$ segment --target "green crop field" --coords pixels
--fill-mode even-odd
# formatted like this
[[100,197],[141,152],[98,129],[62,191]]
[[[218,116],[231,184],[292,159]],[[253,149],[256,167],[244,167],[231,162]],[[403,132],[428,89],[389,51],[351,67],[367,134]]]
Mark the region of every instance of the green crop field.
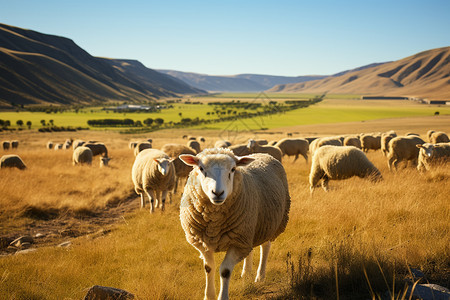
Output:
[[[385,100],[359,100],[358,95],[329,95],[331,98],[306,108],[301,108],[283,113],[233,121],[197,125],[191,128],[196,129],[215,129],[232,128],[236,130],[265,128],[269,129],[299,125],[342,122],[365,121],[377,119],[433,115],[437,111],[442,115],[450,115],[450,107],[420,104],[411,101]],[[318,95],[294,94],[269,95],[251,94],[222,94],[205,97],[189,98],[190,102],[200,102],[201,104],[174,103],[172,108],[164,109],[160,112],[144,113],[115,113],[111,111],[106,111],[101,108],[87,108],[79,110],[78,113],[71,111],[54,113],[36,112],[0,112],[0,119],[9,120],[12,128],[17,128],[16,120],[22,120],[25,128],[27,122],[31,120],[33,129],[41,128],[41,120],[48,122],[52,119],[55,126],[88,127],[87,121],[93,119],[130,119],[143,122],[147,118],[162,118],[165,124],[172,122],[180,122],[182,118],[216,119],[218,118],[213,112],[215,108],[222,109],[218,106],[206,104],[212,102],[227,102],[232,100],[244,102],[268,104],[268,101],[284,101],[290,99],[298,100],[311,98]],[[91,127],[91,129],[106,129],[103,127]],[[240,113],[245,110],[232,108]],[[124,128],[114,128],[118,130]]]

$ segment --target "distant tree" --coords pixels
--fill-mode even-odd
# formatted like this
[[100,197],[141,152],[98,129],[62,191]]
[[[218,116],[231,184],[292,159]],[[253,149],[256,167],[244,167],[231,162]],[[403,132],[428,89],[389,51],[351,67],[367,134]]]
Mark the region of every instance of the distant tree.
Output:
[[151,126],[154,120],[152,118],[148,118],[143,121],[143,123],[147,126]]
[[134,124],[135,127],[142,127],[143,126],[141,121],[139,120],[137,120]]
[[181,119],[182,117],[182,112],[179,112],[178,114]]
[[16,123],[19,127],[22,127],[24,123],[22,120],[17,120]]
[[159,126],[163,124],[164,122],[165,121],[161,118],[157,118],[153,121],[155,121],[155,123]]
[[28,129],[31,129],[32,123],[31,121],[27,121],[26,125],[28,126]]
[[8,120],[6,120],[4,125],[7,127],[11,126],[11,122]]
[[50,125],[53,126],[54,126],[54,120],[52,119],[50,120],[49,121]]
[[46,125],[46,121],[44,120],[40,120],[41,125],[44,126]]

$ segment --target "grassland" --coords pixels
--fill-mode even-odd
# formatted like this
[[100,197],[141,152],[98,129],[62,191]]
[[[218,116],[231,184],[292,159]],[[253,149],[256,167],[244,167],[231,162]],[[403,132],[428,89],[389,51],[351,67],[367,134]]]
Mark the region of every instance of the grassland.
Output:
[[[181,195],[176,195],[164,214],[138,210],[139,201],[132,188],[130,172],[134,158],[131,150],[126,147],[130,139],[145,139],[148,135],[123,136],[116,132],[91,131],[71,133],[70,137],[104,141],[108,145],[112,159],[108,169],[100,169],[97,163],[90,167],[73,167],[70,162],[71,151],[49,151],[44,148],[46,140],[64,141],[68,133],[39,133],[32,131],[0,132],[0,140],[20,139],[21,144],[17,152],[28,166],[28,171],[0,170],[0,237],[15,237],[43,233],[44,237],[34,239],[39,250],[26,254],[0,257],[0,299],[80,299],[86,293],[85,289],[95,284],[122,288],[135,294],[138,299],[202,299],[204,284],[204,271],[197,252],[186,242],[178,218],[178,205]],[[412,167],[393,173],[388,171],[385,157],[379,152],[369,152],[368,157],[380,170],[384,178],[383,182],[375,184],[357,178],[330,183],[331,190],[328,194],[319,189],[310,199],[307,181],[310,165],[302,159],[293,164],[291,158],[284,159],[292,201],[290,220],[285,232],[274,242],[269,259],[267,277],[264,282],[255,284],[251,279],[239,279],[241,264],[236,267],[232,277],[230,296],[235,299],[273,298],[277,299],[298,298],[335,299],[337,290],[341,299],[368,299],[395,290],[397,296],[404,286],[403,279],[408,276],[407,266],[418,268],[425,272],[431,282],[450,287],[449,269],[450,259],[448,237],[450,233],[448,199],[450,174],[447,167],[421,175]],[[318,135],[394,129],[401,135],[410,130],[424,135],[428,128],[450,132],[449,116],[419,117],[314,125],[299,125],[286,131],[310,132],[312,127]],[[169,142],[185,143],[181,134],[203,134],[210,146],[218,137],[220,130],[196,130],[188,131],[180,129],[152,133],[155,149]],[[261,138],[278,139],[287,135],[283,132],[275,135],[260,135]],[[69,240],[73,243],[69,248],[55,247],[58,243]],[[110,234],[93,234],[102,228]],[[224,254],[217,254],[216,258],[219,262]],[[333,106],[324,102],[323,109]],[[370,293],[369,282],[374,292]]]

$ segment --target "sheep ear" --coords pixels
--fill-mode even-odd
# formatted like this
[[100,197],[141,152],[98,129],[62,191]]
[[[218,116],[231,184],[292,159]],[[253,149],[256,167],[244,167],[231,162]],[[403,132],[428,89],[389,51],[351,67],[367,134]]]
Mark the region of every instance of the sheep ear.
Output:
[[194,166],[198,165],[199,158],[195,156],[188,154],[184,154],[179,156],[180,160],[184,162],[185,164],[190,166]]
[[154,158],[153,157],[154,162],[158,163],[159,165],[160,163],[160,161],[158,159]]
[[255,160],[255,158],[248,156],[244,156],[242,157],[238,157],[238,159],[236,163],[237,166],[245,166],[249,164]]

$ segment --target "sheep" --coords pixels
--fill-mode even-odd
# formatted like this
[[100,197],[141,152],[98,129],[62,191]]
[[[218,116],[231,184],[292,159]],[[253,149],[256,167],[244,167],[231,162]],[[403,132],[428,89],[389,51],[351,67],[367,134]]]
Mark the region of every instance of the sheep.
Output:
[[50,150],[53,148],[53,142],[52,141],[48,141],[46,145],[46,147],[49,151]]
[[232,145],[231,142],[230,142],[226,140],[220,140],[216,141],[216,142],[214,146],[214,148],[227,148]]
[[258,139],[254,141],[256,142],[260,145],[262,146],[263,145],[268,145],[268,141],[265,139]]
[[308,137],[304,138],[309,142],[309,144],[313,143],[311,142],[317,139],[317,137]]
[[153,139],[149,138],[148,140],[147,138],[147,142],[151,143],[152,144],[153,143]]
[[63,145],[63,149],[67,149],[66,150],[71,148],[73,140],[71,139],[66,139],[66,140]]
[[353,146],[359,149],[361,149],[361,142],[358,136],[346,136],[343,142],[344,147],[345,146]]
[[336,137],[321,137],[323,138],[318,138],[311,141],[309,146],[309,150],[312,156],[316,150],[321,147],[325,145],[331,145],[338,146],[342,146],[342,142],[341,142],[340,138]]
[[431,135],[436,131],[432,130],[428,130],[426,134],[428,141],[429,142],[431,143]]
[[361,147],[364,152],[368,152],[370,149],[375,150],[381,149],[381,135],[377,134],[363,134],[360,136],[361,146]]
[[86,143],[85,141],[78,139],[74,141],[73,140],[72,147],[74,151],[77,147],[82,146]]
[[269,154],[281,162],[282,160],[282,154],[281,149],[275,146],[261,145],[259,145],[255,140],[251,139],[248,142],[247,146],[251,153],[267,153]]
[[310,190],[311,196],[320,179],[323,179],[322,186],[325,191],[328,191],[328,180],[341,180],[356,176],[363,178],[368,178],[373,181],[378,181],[382,179],[381,173],[368,159],[364,152],[357,148],[352,146],[335,146],[327,145],[321,147],[315,151],[312,159],[312,163],[309,176]]
[[309,144],[307,140],[299,138],[284,138],[274,145],[277,147],[281,150],[283,157],[284,155],[291,156],[295,156],[293,163],[294,162],[298,159],[299,154],[303,156],[306,162],[308,162],[308,157],[307,153],[309,149]]
[[234,266],[245,258],[242,277],[246,276],[251,273],[252,265],[252,249],[261,245],[261,257],[255,281],[260,281],[264,279],[268,255],[271,244],[285,229],[289,218],[290,198],[286,174],[284,169],[280,162],[268,154],[260,153],[242,157],[236,157],[231,150],[223,148],[205,149],[198,156],[186,155],[181,155],[180,159],[195,169],[190,174],[183,193],[180,208],[180,220],[188,242],[199,251],[203,260],[206,278],[205,299],[215,299],[215,270],[214,253],[226,251],[225,257],[219,268],[221,286],[218,299],[228,299],[229,283]]
[[92,150],[93,156],[101,155],[105,157],[108,157],[108,153],[107,148],[103,143],[85,143],[83,146],[90,148]]
[[416,136],[406,136],[402,137],[396,137],[391,140],[388,145],[388,149],[389,149],[387,157],[388,159],[388,166],[391,171],[393,165],[397,169],[398,162],[404,161],[409,162],[407,161],[412,161],[414,165],[417,165],[417,161],[419,152],[419,149],[416,147],[417,143],[421,145],[425,143],[420,137]]
[[192,149],[197,153],[200,153],[201,152],[200,143],[198,141],[194,140],[190,140],[187,142],[187,146]]
[[111,159],[112,158],[100,156],[99,158],[100,160],[100,167],[107,167],[109,162]]
[[90,148],[83,146],[78,146],[73,152],[72,158],[72,162],[74,166],[78,164],[84,164],[91,165],[92,163],[93,153]]
[[142,150],[146,149],[150,149],[152,148],[152,144],[148,142],[139,142],[134,149],[134,156],[136,157]]
[[426,171],[430,170],[433,165],[444,164],[450,162],[450,143],[439,143],[435,144],[425,143],[421,145],[419,144],[415,146],[420,149],[419,152],[417,169],[420,171]]
[[2,144],[3,150],[5,150],[5,151],[10,149],[11,144],[10,141],[3,141]]
[[251,152],[247,146],[247,144],[236,144],[238,145],[233,145],[228,147],[235,155],[239,156],[243,156],[251,154]]
[[63,144],[59,143],[58,143],[54,145],[54,150],[59,150],[63,149]]
[[179,159],[179,155],[184,154],[189,154],[194,155],[196,154],[194,150],[190,148],[185,145],[179,144],[166,144],[160,149],[170,157],[174,159],[173,162],[175,168],[176,176],[175,186],[174,187],[173,192],[176,193],[179,185],[183,179],[187,179],[188,175],[192,171],[192,167],[185,164]]
[[447,143],[450,141],[448,135],[444,132],[435,132],[431,134],[430,141],[431,144],[443,143]]
[[391,139],[395,137],[397,137],[397,135],[394,131],[390,131],[390,132],[383,133],[381,136],[381,140],[380,144],[382,153],[384,156],[387,156],[388,152],[388,145]]
[[144,192],[148,196],[150,203],[150,212],[154,213],[154,200],[156,200],[156,207],[159,207],[161,201],[161,211],[165,211],[165,202],[168,191],[173,189],[175,182],[175,168],[172,162],[168,155],[162,151],[157,149],[145,149],[137,155],[132,168],[132,181],[133,181],[136,193],[141,196],[141,208],[145,208]]
[[131,149],[135,149],[138,143],[139,142],[133,141],[132,140],[129,144],[129,148]]
[[0,168],[17,168],[21,170],[25,170],[27,167],[19,156],[14,154],[9,154],[11,155],[3,155],[0,160]]
[[275,144],[279,141],[275,140],[271,140],[273,141],[270,141],[269,140],[268,145],[272,146],[277,145]]
[[200,136],[198,139],[200,142],[205,143],[206,141],[204,137]]
[[18,140],[15,140],[11,141],[11,148],[13,149],[17,149],[19,145],[19,141]]
[[187,139],[190,140],[196,140],[196,137],[192,136],[188,136]]

